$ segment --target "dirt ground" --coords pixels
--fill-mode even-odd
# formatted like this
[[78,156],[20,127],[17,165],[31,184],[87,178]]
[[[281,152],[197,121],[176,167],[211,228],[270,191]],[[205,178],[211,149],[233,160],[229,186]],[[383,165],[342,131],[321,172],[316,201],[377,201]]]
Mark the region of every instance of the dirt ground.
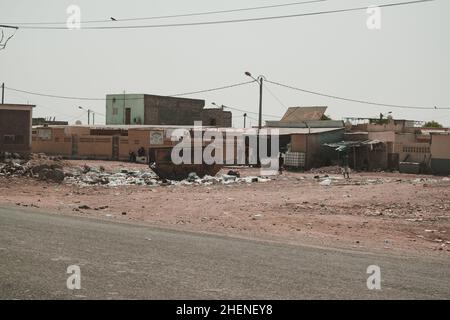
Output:
[[[365,251],[378,251],[414,254],[427,254],[450,258],[450,179],[444,177],[408,175],[395,173],[352,173],[350,181],[337,174],[329,174],[329,179],[321,172],[320,179],[314,178],[319,173],[303,173],[285,172],[281,175],[270,177],[270,181],[263,182],[201,185],[141,186],[81,186],[67,183],[59,184],[40,181],[26,177],[14,177],[0,176],[0,206],[36,207],[54,213],[96,217],[113,220],[147,224],[190,231],[214,233],[233,236]],[[99,161],[80,161],[70,160],[68,165],[81,166],[85,164],[104,168],[111,171],[123,169],[149,170],[146,165]],[[259,175],[258,169],[238,169],[243,176]],[[223,169],[221,173],[226,173],[229,169]]]

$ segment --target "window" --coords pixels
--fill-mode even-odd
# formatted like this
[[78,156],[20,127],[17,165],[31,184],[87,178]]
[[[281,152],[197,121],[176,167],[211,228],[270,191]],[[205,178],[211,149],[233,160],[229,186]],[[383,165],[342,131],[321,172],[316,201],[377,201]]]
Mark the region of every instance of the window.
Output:
[[4,135],[3,138],[3,143],[6,144],[14,144],[15,142],[15,135]]
[[15,138],[15,143],[18,144],[22,144],[24,143],[24,139],[22,135],[16,135]]

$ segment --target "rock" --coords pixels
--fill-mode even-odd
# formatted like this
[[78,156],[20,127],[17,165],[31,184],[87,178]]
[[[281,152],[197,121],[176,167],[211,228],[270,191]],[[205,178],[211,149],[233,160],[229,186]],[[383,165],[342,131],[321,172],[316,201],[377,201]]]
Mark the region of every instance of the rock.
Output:
[[77,207],[80,209],[92,209],[87,205],[81,205]]
[[227,174],[228,175],[233,176],[237,176],[235,177],[240,178],[240,172],[236,170],[229,170]]
[[327,178],[327,179],[324,180],[319,183],[321,186],[330,186],[332,184],[332,180]]
[[198,179],[200,179],[198,175],[194,172],[192,172],[188,174],[188,176],[187,181],[191,182],[195,182]]
[[65,175],[64,171],[60,169],[55,168],[55,169],[48,168],[44,168],[39,171],[38,176],[40,180],[50,181],[60,183],[64,181]]
[[252,220],[258,220],[262,218],[262,214],[255,214],[254,216],[253,214]]
[[236,181],[236,178],[238,177],[231,175],[224,175],[222,176],[223,182],[227,182]]

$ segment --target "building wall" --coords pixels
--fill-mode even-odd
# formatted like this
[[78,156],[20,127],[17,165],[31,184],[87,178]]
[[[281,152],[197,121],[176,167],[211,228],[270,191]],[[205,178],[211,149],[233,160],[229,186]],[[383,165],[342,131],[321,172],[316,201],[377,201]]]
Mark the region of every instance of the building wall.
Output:
[[202,122],[204,126],[230,127],[232,126],[232,113],[228,111],[224,111],[221,109],[203,109],[202,114]]
[[399,153],[399,162],[415,162],[428,164],[431,157],[430,145],[429,143],[409,142],[399,143],[395,145],[395,153]]
[[32,106],[26,105],[12,105],[4,104],[0,106],[0,151],[16,152],[25,154],[31,152],[31,135],[32,113]]
[[450,134],[432,134],[431,143],[431,150],[432,156],[433,158],[446,159],[450,159]]
[[450,134],[431,134],[431,151],[432,157],[431,162],[431,166],[433,173],[437,174],[441,174],[450,175]]
[[313,134],[291,134],[291,150],[294,152],[306,152],[306,169],[327,165],[337,157],[337,153],[330,148],[324,147],[324,143],[330,143],[342,141],[344,138],[344,129],[337,130]]
[[129,108],[131,109],[131,124],[144,124],[144,94],[114,94],[112,95],[106,95],[106,124],[114,125],[118,125],[125,124],[125,119],[126,109]]
[[65,134],[65,130],[62,128],[41,128],[37,129],[33,129],[32,145],[32,152],[37,153],[45,153],[49,155],[57,155],[66,157],[70,157],[72,153],[72,137]]
[[78,140],[77,153],[76,157],[82,158],[105,159],[112,159],[112,136],[92,136],[83,136],[77,137]]
[[384,142],[392,142],[396,141],[396,136],[395,131],[374,131],[370,132],[369,130],[368,135],[369,140],[378,140]]
[[195,121],[202,121],[202,112],[205,102],[204,100],[190,99],[149,95],[145,95],[145,108],[144,124],[151,125],[193,125]]

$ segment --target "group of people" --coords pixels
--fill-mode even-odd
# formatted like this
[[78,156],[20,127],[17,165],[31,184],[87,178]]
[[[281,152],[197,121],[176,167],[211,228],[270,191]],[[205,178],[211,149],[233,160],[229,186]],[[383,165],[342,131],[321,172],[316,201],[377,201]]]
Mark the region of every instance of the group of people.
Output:
[[132,162],[136,162],[138,156],[139,157],[145,157],[146,155],[146,153],[144,147],[140,147],[137,152],[137,155],[134,151],[130,151],[129,154],[129,161]]

